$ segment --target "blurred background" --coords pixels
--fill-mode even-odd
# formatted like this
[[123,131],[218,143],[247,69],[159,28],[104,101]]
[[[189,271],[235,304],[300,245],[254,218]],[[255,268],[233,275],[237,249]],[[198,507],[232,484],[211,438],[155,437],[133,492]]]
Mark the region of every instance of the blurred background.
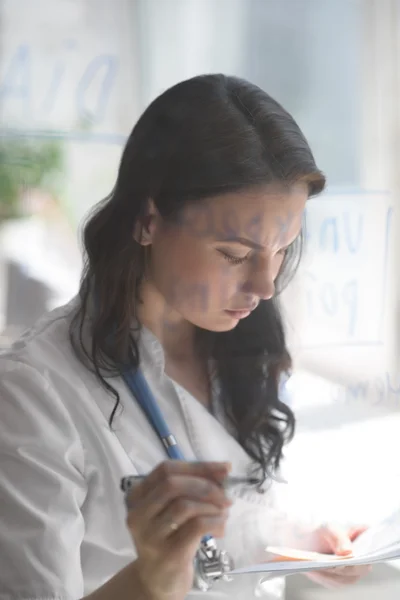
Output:
[[[311,507],[318,519],[372,524],[400,506],[400,436],[399,291],[400,253],[398,216],[400,171],[400,0],[34,0],[0,0],[0,346],[6,347],[44,312],[69,300],[77,291],[81,266],[79,227],[90,208],[112,190],[124,141],[149,101],[176,82],[201,73],[220,72],[244,77],[261,86],[292,113],[307,136],[319,165],[328,177],[328,189],[321,198],[308,202],[306,244],[302,267],[283,299],[295,369],[285,393],[298,418],[298,435],[287,451],[286,477],[295,493],[288,494],[287,504],[301,515]],[[289,598],[377,598],[398,598],[400,571],[395,562],[377,567],[371,576],[349,591],[326,592],[295,577],[289,578]]]

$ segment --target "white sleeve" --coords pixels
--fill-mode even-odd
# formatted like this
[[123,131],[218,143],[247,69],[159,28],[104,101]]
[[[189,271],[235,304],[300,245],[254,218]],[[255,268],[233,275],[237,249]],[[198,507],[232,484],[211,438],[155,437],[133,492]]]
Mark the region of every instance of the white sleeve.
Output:
[[80,554],[80,548],[84,533],[84,523],[80,508],[86,495],[86,486],[84,478],[84,455],[78,434],[64,405],[46,379],[30,366],[1,358],[0,366],[0,600],[77,600],[83,596],[83,581]]

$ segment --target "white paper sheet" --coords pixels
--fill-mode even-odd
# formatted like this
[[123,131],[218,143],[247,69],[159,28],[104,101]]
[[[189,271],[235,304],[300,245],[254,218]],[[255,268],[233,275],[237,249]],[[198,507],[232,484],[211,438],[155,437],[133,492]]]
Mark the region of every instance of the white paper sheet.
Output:
[[[346,566],[364,565],[400,559],[400,510],[391,515],[381,523],[369,529],[358,537],[353,544],[353,554],[346,558],[333,555],[322,554],[313,552],[306,552],[295,549],[270,547],[265,549],[269,554],[269,558],[263,563],[235,569],[231,574],[241,574],[259,572],[279,572],[283,575],[288,575],[300,572]],[[271,554],[276,556],[275,560],[270,558]],[[286,557],[280,561],[279,558]]]

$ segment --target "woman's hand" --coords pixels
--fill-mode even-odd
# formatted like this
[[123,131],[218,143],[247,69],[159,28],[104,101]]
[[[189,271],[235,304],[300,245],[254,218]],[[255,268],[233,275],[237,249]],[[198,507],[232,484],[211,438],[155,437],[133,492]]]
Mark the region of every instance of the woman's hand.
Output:
[[228,474],[230,467],[227,463],[190,463],[175,460],[163,462],[142,482],[133,489],[128,499],[128,524],[137,550],[138,558],[134,564],[135,572],[140,581],[145,597],[151,600],[183,600],[192,587],[194,573],[193,562],[202,537],[208,533],[216,537],[223,537],[227,514],[227,510],[231,503],[227,498],[221,484]]
[[[325,526],[318,529],[314,534],[313,550],[317,552],[328,553],[345,556],[352,554],[352,542],[362,533],[368,528],[366,527],[354,527],[347,532],[335,527]],[[357,582],[370,571],[372,567],[370,565],[350,566],[341,565],[337,567],[305,573],[306,576],[313,581],[329,588],[339,587]]]

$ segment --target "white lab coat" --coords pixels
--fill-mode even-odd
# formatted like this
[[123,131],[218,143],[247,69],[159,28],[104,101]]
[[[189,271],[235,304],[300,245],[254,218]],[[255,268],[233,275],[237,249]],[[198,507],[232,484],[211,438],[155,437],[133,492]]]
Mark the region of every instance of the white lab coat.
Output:
[[[78,600],[96,589],[135,558],[135,549],[126,526],[126,511],[120,486],[120,477],[149,471],[166,458],[162,445],[122,381],[114,380],[113,384],[120,393],[123,409],[118,412],[111,431],[108,421],[115,401],[74,355],[68,339],[69,315],[75,301],[46,315],[0,359],[0,600]],[[155,337],[144,329],[141,341],[142,369],[187,460],[230,460],[233,464],[233,474],[245,474],[250,459],[220,422],[186,391],[164,374],[163,351]],[[238,566],[261,561],[267,543],[277,543],[276,522],[277,512],[274,482],[264,495],[243,489],[236,491],[225,538],[221,543],[233,556]],[[260,586],[260,575],[239,576],[231,583],[218,583],[214,590],[205,594],[209,599],[229,597],[248,600],[253,597],[279,598],[283,589],[282,579],[276,578]],[[192,592],[198,598],[202,593]]]

